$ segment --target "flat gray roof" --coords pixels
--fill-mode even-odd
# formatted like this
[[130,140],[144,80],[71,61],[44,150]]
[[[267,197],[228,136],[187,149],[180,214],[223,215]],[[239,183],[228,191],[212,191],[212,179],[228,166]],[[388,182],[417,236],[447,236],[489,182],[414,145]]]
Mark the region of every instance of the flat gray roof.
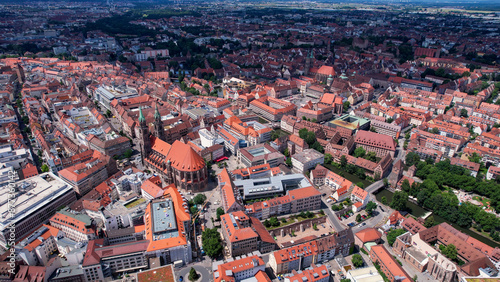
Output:
[[237,180],[234,181],[234,185],[239,188],[242,188],[244,192],[244,196],[252,196],[261,194],[276,193],[284,193],[288,190],[305,187],[311,186],[309,180],[302,174],[293,174],[289,175],[282,175],[264,178],[253,179]]
[[298,161],[303,164],[307,163],[314,160],[324,158],[324,155],[321,153],[313,149],[306,149],[299,153],[294,154],[292,157],[294,159]]
[[14,218],[10,218],[10,215],[8,211],[8,202],[10,190],[8,185],[0,187],[0,230],[2,230],[12,222],[14,223],[20,221],[33,211],[37,211],[49,204],[55,199],[69,192],[73,189],[72,186],[50,172],[49,172],[16,182],[17,191],[14,192],[15,198],[15,208],[16,212]]
[[180,236],[179,235],[175,214],[173,202],[169,198],[159,202],[153,202],[152,205],[153,212],[152,216],[153,224],[153,240],[161,240]]

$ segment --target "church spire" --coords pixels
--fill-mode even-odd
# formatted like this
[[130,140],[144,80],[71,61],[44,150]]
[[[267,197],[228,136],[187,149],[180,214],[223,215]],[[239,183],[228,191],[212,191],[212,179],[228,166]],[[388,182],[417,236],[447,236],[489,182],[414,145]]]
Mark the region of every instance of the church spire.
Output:
[[142,107],[140,105],[139,110],[139,127],[138,125],[139,133],[139,147],[141,151],[142,161],[144,165],[144,159],[148,157],[151,151],[151,143],[149,129],[142,111]]
[[145,122],[146,120],[143,114],[141,106],[139,106],[139,122]]
[[154,123],[154,135],[161,140],[165,141],[166,140],[165,136],[165,132],[161,117],[161,115],[158,109],[158,103],[155,104]]
[[157,119],[161,119],[161,116],[158,109],[158,103],[155,103],[155,109],[154,118]]

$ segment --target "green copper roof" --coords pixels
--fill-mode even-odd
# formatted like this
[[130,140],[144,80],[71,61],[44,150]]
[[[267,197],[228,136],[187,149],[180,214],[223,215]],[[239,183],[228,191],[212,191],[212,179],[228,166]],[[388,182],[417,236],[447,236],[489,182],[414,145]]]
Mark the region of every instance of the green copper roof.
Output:
[[155,103],[155,109],[154,118],[157,119],[161,119],[161,116],[158,109],[158,103]]
[[144,122],[146,121],[144,116],[142,112],[142,109],[139,105],[139,122]]

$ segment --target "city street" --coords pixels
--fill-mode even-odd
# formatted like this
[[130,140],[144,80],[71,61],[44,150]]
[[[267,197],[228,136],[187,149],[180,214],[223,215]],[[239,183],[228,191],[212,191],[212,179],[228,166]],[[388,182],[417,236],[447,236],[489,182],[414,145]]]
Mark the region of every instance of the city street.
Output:
[[337,217],[333,212],[329,206],[326,204],[322,198],[322,202],[321,207],[325,213],[329,218],[336,232],[337,231],[338,232],[343,230],[347,228],[345,225],[341,224]]
[[175,274],[178,282],[181,275],[183,277],[183,281],[189,281],[188,276],[189,276],[189,272],[191,268],[194,268],[199,275],[201,275],[201,277],[196,281],[213,281],[213,276],[211,270],[212,261],[211,259],[207,257],[206,259],[200,262],[188,264],[179,270],[175,269]]

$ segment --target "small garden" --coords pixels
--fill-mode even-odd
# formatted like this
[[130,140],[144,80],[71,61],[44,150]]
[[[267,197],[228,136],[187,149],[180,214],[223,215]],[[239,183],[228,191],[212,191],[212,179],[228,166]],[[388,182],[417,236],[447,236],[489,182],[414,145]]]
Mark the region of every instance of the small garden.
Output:
[[308,211],[304,212],[302,212],[299,214],[291,216],[287,218],[283,217],[280,221],[277,217],[272,217],[264,221],[263,224],[266,228],[268,230],[276,229],[277,228],[282,227],[309,219],[320,217],[324,215],[323,211],[318,212],[320,213],[315,213]]
[[129,209],[139,205],[145,202],[146,200],[144,198],[140,198],[138,199],[137,199],[125,205],[126,208]]

